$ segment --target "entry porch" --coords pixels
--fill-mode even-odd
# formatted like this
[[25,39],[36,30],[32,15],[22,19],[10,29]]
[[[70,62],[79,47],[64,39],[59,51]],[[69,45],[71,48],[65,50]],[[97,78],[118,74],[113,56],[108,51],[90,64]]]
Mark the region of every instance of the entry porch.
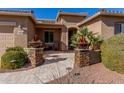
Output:
[[41,39],[41,42],[43,42],[44,49],[47,50],[68,50],[72,49],[70,46],[71,37],[77,30],[78,29],[71,27],[73,28],[69,28],[61,24],[40,24],[36,26],[35,33],[37,36],[40,41]]

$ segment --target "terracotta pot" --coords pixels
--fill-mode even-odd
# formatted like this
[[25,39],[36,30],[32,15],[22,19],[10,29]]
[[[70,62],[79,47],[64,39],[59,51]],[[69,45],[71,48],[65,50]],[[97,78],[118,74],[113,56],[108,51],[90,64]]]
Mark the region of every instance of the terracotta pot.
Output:
[[89,45],[87,44],[79,44],[76,46],[80,49],[88,49],[89,47]]
[[100,48],[100,44],[94,44],[93,46],[93,50],[99,50]]

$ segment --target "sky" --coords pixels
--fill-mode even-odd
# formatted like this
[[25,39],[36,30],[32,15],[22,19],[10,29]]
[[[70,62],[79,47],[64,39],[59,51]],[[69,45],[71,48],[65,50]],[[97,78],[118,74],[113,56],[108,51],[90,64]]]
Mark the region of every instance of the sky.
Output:
[[[98,8],[0,8],[0,10],[33,10],[34,14],[37,19],[55,19],[58,12],[60,10],[64,12],[77,12],[81,13],[85,12],[83,13],[88,13],[89,16],[93,15],[95,13],[100,9]],[[106,10],[117,11],[119,11],[124,12],[124,8],[106,8]]]

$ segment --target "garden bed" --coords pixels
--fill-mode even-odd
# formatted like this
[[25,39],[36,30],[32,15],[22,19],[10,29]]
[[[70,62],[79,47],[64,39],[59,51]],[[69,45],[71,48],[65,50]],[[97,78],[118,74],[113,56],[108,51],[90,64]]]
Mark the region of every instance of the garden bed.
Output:
[[0,69],[0,73],[1,73],[14,72],[27,70],[34,68],[31,66],[31,63],[26,63],[25,65],[20,68],[16,69]]

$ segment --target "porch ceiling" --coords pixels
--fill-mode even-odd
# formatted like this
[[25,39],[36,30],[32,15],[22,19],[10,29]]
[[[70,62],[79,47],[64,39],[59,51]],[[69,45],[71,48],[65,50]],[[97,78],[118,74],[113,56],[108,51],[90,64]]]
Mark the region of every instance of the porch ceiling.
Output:
[[34,26],[36,27],[34,28],[47,29],[61,29],[63,25],[59,24],[38,24]]

